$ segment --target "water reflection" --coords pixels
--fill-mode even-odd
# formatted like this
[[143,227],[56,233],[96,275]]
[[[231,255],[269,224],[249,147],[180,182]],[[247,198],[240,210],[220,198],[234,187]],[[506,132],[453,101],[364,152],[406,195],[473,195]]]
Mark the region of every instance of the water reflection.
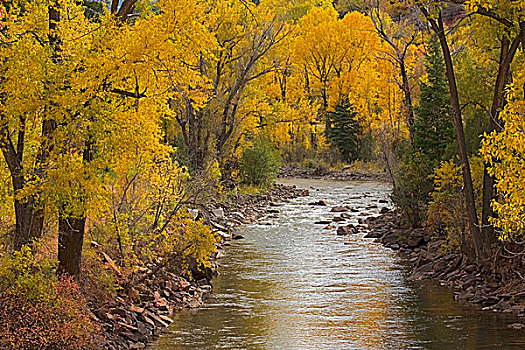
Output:
[[222,262],[221,274],[214,282],[214,294],[202,309],[178,313],[168,333],[153,345],[153,350],[182,349],[495,349],[525,349],[525,333],[508,329],[505,325],[518,321],[514,318],[481,312],[471,307],[454,302],[449,291],[435,284],[408,283],[404,264],[390,251],[363,238],[361,234],[344,238],[336,236],[334,230],[326,230],[312,223],[318,220],[329,220],[334,216],[329,207],[310,207],[307,202],[322,199],[333,205],[349,204],[359,210],[347,223],[357,223],[361,213],[376,215],[383,205],[379,200],[386,198],[389,188],[382,184],[366,182],[347,183],[318,180],[294,180],[301,187],[313,187],[310,198],[301,198],[280,208],[279,219],[269,219],[272,225],[250,225],[241,229],[247,240],[234,242]]

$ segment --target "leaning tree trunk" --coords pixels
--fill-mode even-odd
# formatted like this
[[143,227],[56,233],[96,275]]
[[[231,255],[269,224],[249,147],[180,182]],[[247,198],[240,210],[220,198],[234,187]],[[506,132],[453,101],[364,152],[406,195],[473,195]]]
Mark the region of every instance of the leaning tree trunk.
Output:
[[438,36],[443,53],[446,69],[446,75],[448,82],[450,95],[454,118],[454,123],[458,144],[460,161],[462,168],[462,173],[464,190],[465,202],[467,209],[467,213],[469,228],[471,233],[476,255],[478,260],[483,258],[484,247],[479,225],[475,201],[474,191],[466,145],[465,135],[463,127],[462,115],[453,63],[449,46],[447,40],[446,33],[440,12],[437,21],[433,19],[424,8],[420,7],[431,25],[434,32]]

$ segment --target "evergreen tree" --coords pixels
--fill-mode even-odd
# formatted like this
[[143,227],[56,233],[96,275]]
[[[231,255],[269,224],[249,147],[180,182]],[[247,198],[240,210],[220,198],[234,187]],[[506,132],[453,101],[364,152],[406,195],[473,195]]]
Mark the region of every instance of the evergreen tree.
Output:
[[434,38],[430,41],[426,58],[426,63],[427,81],[420,81],[420,97],[419,106],[415,107],[416,117],[412,127],[413,143],[414,152],[421,152],[435,166],[439,165],[439,162],[450,159],[454,153],[455,143],[453,119],[447,80],[445,76],[445,69],[444,62],[438,41]]
[[325,135],[330,144],[337,148],[341,154],[344,162],[351,162],[357,159],[359,154],[359,135],[361,131],[361,127],[355,117],[357,113],[354,110],[348,99],[344,99],[337,104],[334,111],[328,112],[326,117],[327,119]]
[[430,194],[433,190],[433,180],[429,177],[439,165],[441,161],[452,158],[456,147],[452,111],[445,71],[444,63],[438,41],[434,37],[429,43],[426,58],[426,64],[427,80],[420,82],[420,103],[415,109],[416,113],[414,124],[411,129],[413,137],[413,144],[403,149],[401,155],[402,160],[396,178],[396,187],[393,192],[393,200],[400,208],[411,225],[416,226],[421,225],[428,204],[431,198]]

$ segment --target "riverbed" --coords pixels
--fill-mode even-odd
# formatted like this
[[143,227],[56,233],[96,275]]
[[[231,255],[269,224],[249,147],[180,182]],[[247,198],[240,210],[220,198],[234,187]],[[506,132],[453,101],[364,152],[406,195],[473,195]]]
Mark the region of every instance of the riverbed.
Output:
[[[310,190],[310,196],[298,198],[277,208],[281,212],[262,219],[258,223],[241,227],[237,231],[246,239],[233,241],[224,258],[220,260],[219,276],[213,280],[213,294],[200,309],[183,311],[174,315],[174,321],[167,333],[151,346],[151,350],[206,349],[498,349],[525,349],[525,332],[509,329],[508,324],[524,321],[514,316],[483,311],[474,306],[455,302],[449,289],[432,282],[410,282],[407,263],[394,252],[364,237],[364,232],[346,236],[337,236],[335,228],[325,229],[325,225],[315,225],[316,221],[332,219],[337,213],[329,212],[332,206],[348,205],[353,208],[352,216],[342,224],[358,224],[359,219],[378,214],[381,209],[391,205],[386,202],[390,189],[387,184],[376,182],[348,182],[288,179],[281,182]],[[308,204],[320,200],[328,201],[329,206],[313,206]]]

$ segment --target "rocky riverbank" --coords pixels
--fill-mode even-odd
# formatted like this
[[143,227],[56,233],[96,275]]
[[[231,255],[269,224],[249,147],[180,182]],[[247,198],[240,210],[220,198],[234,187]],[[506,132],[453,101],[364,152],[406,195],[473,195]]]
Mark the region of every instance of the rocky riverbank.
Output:
[[366,172],[354,171],[351,166],[345,167],[338,171],[332,171],[327,168],[322,167],[314,168],[305,168],[293,166],[288,166],[281,169],[279,176],[281,178],[291,178],[314,179],[343,180],[343,181],[372,180],[381,181],[386,179],[386,175],[375,172]]
[[[201,306],[206,296],[212,289],[210,281],[214,272],[214,268],[204,271],[194,270],[194,277],[191,281],[170,271],[150,266],[142,269],[138,273],[142,282],[132,288],[123,286],[114,300],[106,302],[101,306],[93,309],[93,318],[100,326],[103,333],[103,347],[110,350],[133,349],[145,349],[147,344],[162,334],[173,320],[172,315],[179,310],[186,308],[197,308]],[[277,185],[269,189],[266,194],[243,195],[230,198],[226,201],[219,203],[214,203],[202,208],[190,210],[195,218],[201,218],[210,225],[221,239],[217,245],[217,249],[211,265],[216,267],[217,261],[225,255],[224,247],[229,245],[232,239],[243,239],[241,235],[235,233],[234,229],[240,225],[252,223],[262,218],[278,215],[279,211],[276,207],[279,203],[288,201],[299,196],[307,196],[309,191],[287,186]],[[108,256],[106,263],[109,265],[114,264]]]
[[[404,229],[399,214],[391,211],[376,217],[371,217],[365,220],[368,225],[368,231],[367,238],[373,238],[385,246],[398,251],[409,259],[413,268],[411,279],[415,280],[430,279],[438,280],[452,288],[456,300],[478,304],[485,310],[513,313],[525,317],[525,281],[520,274],[519,269],[523,273],[525,265],[517,266],[511,266],[509,262],[501,258],[489,269],[474,263],[464,256],[457,253],[445,253],[443,248],[445,241],[441,239],[430,240],[430,235],[420,228],[416,229]],[[509,325],[510,328],[525,329],[525,318],[522,322]]]

